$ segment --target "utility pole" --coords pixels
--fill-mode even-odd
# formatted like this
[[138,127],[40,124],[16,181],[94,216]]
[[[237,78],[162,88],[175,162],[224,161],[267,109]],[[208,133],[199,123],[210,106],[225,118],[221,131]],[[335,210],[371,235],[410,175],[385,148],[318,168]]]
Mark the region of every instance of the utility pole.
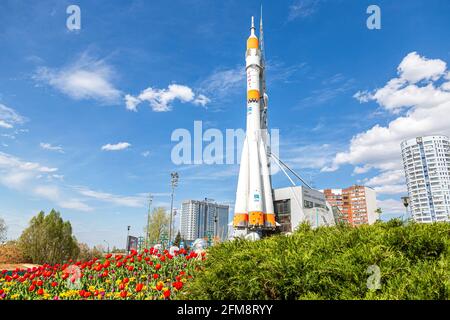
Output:
[[153,199],[153,197],[150,192],[148,199],[149,201],[148,205],[147,222],[146,229],[145,246],[148,247],[149,247],[149,225],[151,212],[151,208]]
[[171,203],[170,214],[169,233],[169,243],[171,242],[172,236],[172,228],[173,210],[174,193],[175,187],[177,187],[178,186],[178,182],[179,176],[177,172],[172,172],[171,175],[171,185],[172,189],[171,196]]
[[108,243],[105,239],[104,241],[107,245],[107,253],[111,252],[110,251],[109,241]]

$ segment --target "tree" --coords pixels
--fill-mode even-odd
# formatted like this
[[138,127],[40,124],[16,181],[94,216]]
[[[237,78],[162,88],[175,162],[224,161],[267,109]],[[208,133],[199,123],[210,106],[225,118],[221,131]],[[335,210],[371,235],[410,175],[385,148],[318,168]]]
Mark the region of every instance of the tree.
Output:
[[154,209],[150,217],[149,221],[148,240],[150,244],[155,244],[159,242],[162,234],[168,232],[170,218],[166,211],[163,207],[159,207]]
[[75,259],[78,257],[80,251],[76,239],[72,234],[72,228],[69,221],[64,222],[59,213],[53,209],[47,216],[42,210],[37,216],[32,218],[28,228],[24,230],[19,239],[19,244],[25,255],[31,259],[33,263],[37,263],[41,264],[46,263],[52,264],[61,263],[72,258]]
[[179,247],[180,247],[180,242],[181,244],[182,239],[180,231],[179,230],[175,238],[173,245]]
[[114,246],[113,247],[111,251],[111,253],[126,253],[126,250],[124,249],[120,249]]
[[84,243],[80,243],[78,244],[79,250],[79,254],[77,259],[80,261],[88,261],[94,258],[91,248],[86,244]]
[[7,226],[4,220],[5,219],[0,218],[0,243],[3,243],[7,238]]

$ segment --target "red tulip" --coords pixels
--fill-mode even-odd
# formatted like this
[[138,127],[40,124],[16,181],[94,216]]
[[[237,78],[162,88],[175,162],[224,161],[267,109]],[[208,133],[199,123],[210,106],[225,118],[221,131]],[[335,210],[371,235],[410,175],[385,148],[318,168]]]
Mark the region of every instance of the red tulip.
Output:
[[119,290],[124,290],[125,289],[125,285],[122,283],[120,284],[119,285]]
[[133,271],[134,267],[135,266],[129,266],[126,268],[130,271]]
[[127,291],[122,291],[121,290],[120,295],[122,298],[126,298],[127,296]]
[[155,265],[155,269],[158,270],[161,268],[161,263],[160,265],[159,263]]
[[128,279],[127,277],[123,279],[123,283],[125,283],[125,284],[129,282],[129,277]]
[[59,284],[55,281],[51,283],[52,288],[53,287],[55,287]]
[[120,261],[116,263],[116,267],[118,267],[118,268],[122,266],[122,261],[121,263]]
[[164,262],[165,260],[165,256],[162,256],[159,258],[161,262]]
[[111,258],[112,256],[112,254],[108,254],[104,257],[107,259]]
[[163,294],[165,298],[169,298],[171,293],[170,289],[167,289]]
[[91,293],[91,292],[86,291],[85,293],[84,291],[84,298],[86,298],[90,297]]
[[39,288],[37,292],[38,295],[43,295],[44,293],[44,289],[43,288]]
[[161,289],[162,291],[163,285],[162,283],[158,283],[156,286],[156,290],[160,291]]
[[40,281],[37,281],[37,286],[42,286],[43,285],[43,281],[42,280],[38,280]]
[[158,279],[159,275],[158,277],[158,274],[153,274],[153,279]]
[[109,271],[105,270],[102,275],[103,277],[107,277],[108,276],[108,272]]
[[35,284],[34,286],[33,284],[29,286],[28,291],[33,292],[35,289]]
[[80,297],[84,297],[85,291],[86,290],[79,290],[79,293]]
[[144,284],[140,283],[139,282],[136,286],[136,292],[140,292],[143,288]]
[[178,290],[179,290],[183,287],[183,283],[179,281],[173,283],[173,287],[174,287]]

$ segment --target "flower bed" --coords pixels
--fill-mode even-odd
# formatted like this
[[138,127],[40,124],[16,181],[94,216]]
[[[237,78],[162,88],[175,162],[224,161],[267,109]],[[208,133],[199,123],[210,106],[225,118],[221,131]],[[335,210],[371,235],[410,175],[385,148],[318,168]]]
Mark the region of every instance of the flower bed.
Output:
[[70,261],[64,264],[44,265],[28,269],[17,269],[12,272],[3,269],[0,275],[0,299],[52,299],[56,300],[65,299],[143,299],[147,300],[164,299],[182,299],[186,296],[185,284],[192,279],[197,271],[203,268],[203,262],[206,258],[204,253],[187,252],[183,248],[172,255],[166,250],[160,252],[153,248],[149,248],[140,253],[133,250],[129,255],[115,255],[109,254],[102,259],[95,258],[86,262],[79,262]]

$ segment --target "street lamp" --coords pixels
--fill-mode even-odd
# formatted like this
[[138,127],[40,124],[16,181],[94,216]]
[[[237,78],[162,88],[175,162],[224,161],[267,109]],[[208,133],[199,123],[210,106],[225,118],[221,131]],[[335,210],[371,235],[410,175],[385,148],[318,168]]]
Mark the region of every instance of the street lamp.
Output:
[[408,207],[410,204],[410,198],[406,196],[401,198],[404,206],[405,206],[406,216],[408,215]]
[[150,193],[149,196],[149,201],[147,217],[146,233],[145,244],[146,247],[149,247],[149,224],[151,212],[151,208],[153,199],[153,197]]
[[173,210],[174,191],[174,188],[178,186],[178,182],[179,176],[177,172],[172,172],[171,175],[171,185],[172,189],[171,196],[171,202],[170,215],[169,234],[169,243],[171,242],[172,236],[172,228]]
[[129,250],[129,234],[131,226],[127,226],[127,233],[126,248],[127,253]]
[[109,241],[108,243],[105,239],[104,241],[107,245],[107,252],[109,255],[110,250]]

